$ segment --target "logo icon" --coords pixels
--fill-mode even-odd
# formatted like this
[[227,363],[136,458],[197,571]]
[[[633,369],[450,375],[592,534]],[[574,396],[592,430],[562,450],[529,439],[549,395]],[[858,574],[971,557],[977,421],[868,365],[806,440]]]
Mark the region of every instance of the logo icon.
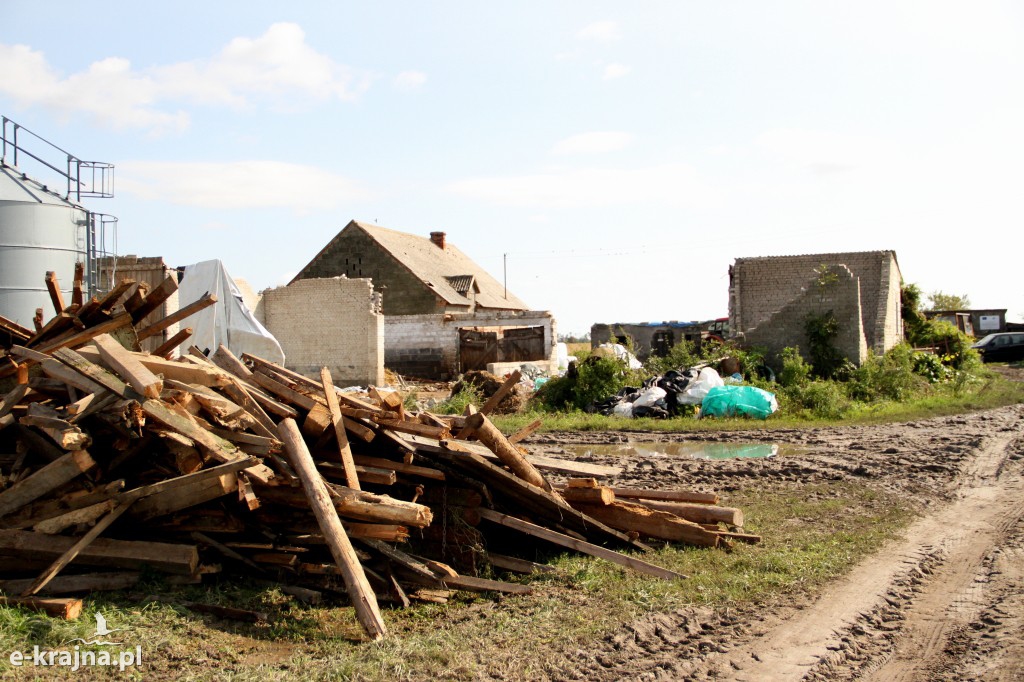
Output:
[[95,639],[91,640],[87,640],[80,638],[76,638],[69,641],[73,642],[77,641],[88,646],[94,645],[117,646],[123,645],[117,642],[105,641],[101,639],[115,632],[127,630],[123,628],[108,629],[105,617],[100,612],[95,613],[96,625]]

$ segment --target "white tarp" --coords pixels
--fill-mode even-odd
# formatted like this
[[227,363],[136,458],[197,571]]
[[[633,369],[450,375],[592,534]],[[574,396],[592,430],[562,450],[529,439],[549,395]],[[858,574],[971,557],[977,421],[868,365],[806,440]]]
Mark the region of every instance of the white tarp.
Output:
[[182,324],[194,329],[190,342],[199,348],[214,353],[219,345],[224,345],[237,356],[248,353],[282,365],[285,357],[279,343],[244,304],[242,295],[220,260],[210,260],[187,266],[179,286],[179,301],[182,306],[190,304],[209,292],[217,297],[217,303],[187,318]]

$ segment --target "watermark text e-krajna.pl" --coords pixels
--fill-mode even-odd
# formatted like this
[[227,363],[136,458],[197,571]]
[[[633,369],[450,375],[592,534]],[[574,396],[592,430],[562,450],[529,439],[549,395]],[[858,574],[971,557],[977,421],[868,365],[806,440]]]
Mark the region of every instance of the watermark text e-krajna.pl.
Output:
[[142,646],[136,646],[134,650],[123,650],[112,652],[105,650],[83,650],[77,645],[72,649],[42,650],[37,644],[31,652],[15,651],[10,654],[9,661],[15,667],[29,666],[36,667],[61,667],[76,671],[84,667],[116,667],[122,672],[129,667],[142,665]]

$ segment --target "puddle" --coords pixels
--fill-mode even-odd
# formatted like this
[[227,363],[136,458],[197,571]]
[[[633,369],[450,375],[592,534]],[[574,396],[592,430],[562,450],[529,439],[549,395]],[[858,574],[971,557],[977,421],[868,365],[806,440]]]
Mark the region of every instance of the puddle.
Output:
[[811,449],[782,444],[719,443],[684,442],[679,443],[639,443],[583,445],[569,445],[563,446],[567,451],[577,456],[601,456],[618,457],[637,456],[645,458],[683,458],[716,460],[746,458],[763,458],[781,455],[795,455],[807,453]]

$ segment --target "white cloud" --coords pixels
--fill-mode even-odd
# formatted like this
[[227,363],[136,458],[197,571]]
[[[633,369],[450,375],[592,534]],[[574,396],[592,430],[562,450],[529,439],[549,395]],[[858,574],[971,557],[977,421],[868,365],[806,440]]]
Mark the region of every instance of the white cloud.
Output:
[[572,136],[559,141],[552,150],[554,154],[565,155],[576,154],[605,153],[624,149],[633,141],[633,135],[626,132],[604,131],[597,131]]
[[610,63],[605,66],[603,77],[606,80],[610,80],[622,77],[630,73],[630,68],[624,65],[617,63]]
[[575,36],[581,40],[588,40],[600,42],[613,42],[620,39],[618,24],[614,21],[606,20],[592,23],[579,30]]
[[419,89],[427,82],[427,75],[423,72],[412,70],[400,72],[395,78],[393,84],[395,88],[399,90],[410,91]]
[[145,200],[165,201],[176,204],[212,208],[238,209],[283,207],[302,212],[311,209],[333,209],[351,201],[369,198],[372,194],[349,179],[315,167],[274,161],[253,160],[222,163],[210,163],[127,161],[118,163],[118,191],[133,195]]
[[820,175],[824,175],[873,167],[892,162],[896,156],[896,151],[878,140],[862,136],[815,130],[789,129],[775,129],[759,135],[755,141],[757,147],[783,161]]
[[691,166],[673,163],[634,169],[591,168],[559,169],[530,175],[466,179],[447,185],[447,191],[465,197],[508,206],[525,206],[545,208],[588,208],[656,202],[673,205],[706,205],[717,201],[715,194],[700,180]]
[[338,63],[305,43],[305,34],[297,24],[277,22],[258,38],[239,37],[232,40],[217,54],[208,58],[138,70],[126,58],[110,57],[93,63],[86,70],[63,77],[49,65],[44,54],[24,45],[0,45],[0,92],[11,96],[19,106],[43,106],[68,117],[85,113],[101,124],[116,128],[142,128],[158,133],[183,130],[189,123],[188,113],[176,108],[175,103],[190,102],[209,105],[248,106],[254,97],[263,97],[291,105],[303,98],[353,100],[369,87],[370,77]]

